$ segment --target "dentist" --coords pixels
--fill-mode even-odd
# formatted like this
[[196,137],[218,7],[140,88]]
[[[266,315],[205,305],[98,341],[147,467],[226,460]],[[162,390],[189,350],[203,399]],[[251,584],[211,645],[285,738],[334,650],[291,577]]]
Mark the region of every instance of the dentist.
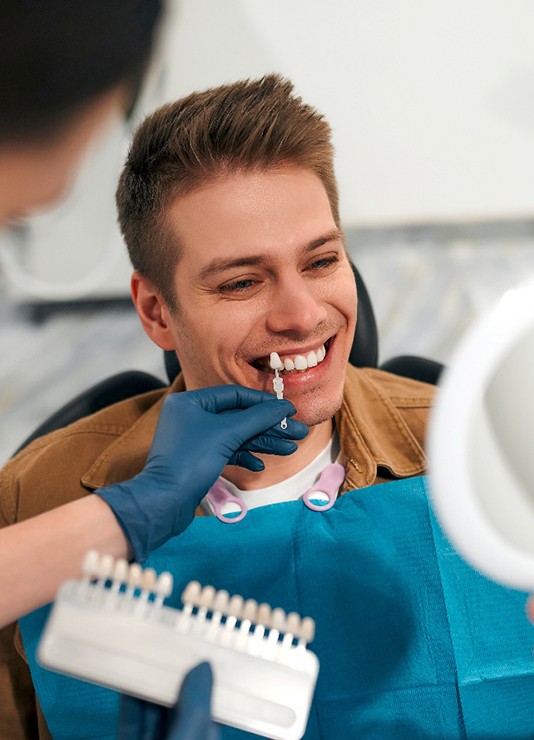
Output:
[[[265,393],[234,385],[172,395],[164,401],[146,465],[137,476],[0,531],[0,627],[53,599],[58,587],[66,578],[79,576],[84,555],[91,548],[142,562],[152,550],[183,531],[191,523],[197,505],[228,463],[258,471],[264,465],[253,453],[290,454],[298,447],[292,440],[306,436],[307,427],[289,418],[286,431],[280,429],[280,420],[297,412],[292,404]],[[163,8],[163,0],[24,0],[4,0],[0,13],[2,40],[0,51],[0,226],[56,200],[70,184],[87,145],[118,105],[127,110],[148,60]]]
[[[53,599],[58,588],[66,578],[79,576],[85,552],[93,548],[112,555],[144,561],[150,551],[184,530],[192,521],[197,505],[228,463],[258,471],[264,466],[254,452],[288,455],[298,447],[291,439],[301,439],[307,432],[307,427],[289,418],[286,431],[280,430],[280,420],[297,412],[291,403],[257,391],[234,385],[169,396],[164,402],[145,467],[137,476],[0,531],[0,628]],[[2,39],[0,50],[0,227],[58,199],[71,183],[87,145],[118,106],[127,111],[145,70],[163,10],[164,0],[18,0],[3,0],[0,15]],[[177,705],[171,711],[125,696],[119,735],[130,738],[205,739],[219,736],[210,716],[212,672],[205,662],[192,670],[184,682]],[[34,733],[30,727],[2,728],[12,737]],[[5,679],[0,659],[0,681]]]

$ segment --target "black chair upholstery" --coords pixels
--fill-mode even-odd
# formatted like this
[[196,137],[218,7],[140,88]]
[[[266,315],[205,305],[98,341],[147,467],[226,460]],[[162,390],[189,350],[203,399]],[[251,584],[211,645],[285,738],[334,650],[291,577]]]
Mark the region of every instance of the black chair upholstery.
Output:
[[382,364],[380,368],[384,370],[403,377],[410,378],[431,384],[437,384],[444,369],[443,365],[436,361],[418,356],[408,355],[402,355],[390,359]]
[[352,265],[357,287],[357,320],[355,334],[349,357],[349,362],[356,367],[377,367],[379,352],[378,347],[378,331],[374,312],[368,292],[363,280],[359,272],[354,265]]
[[[128,371],[117,374],[94,385],[65,404],[47,419],[20,445],[15,454],[25,448],[29,443],[42,436],[115,403],[138,394],[166,387],[166,383],[148,373],[137,371]],[[358,315],[355,334],[349,358],[351,364],[358,367],[378,367],[378,333],[374,313],[368,292],[359,271],[352,265],[358,292]],[[382,364],[380,368],[405,377],[409,377],[431,383],[436,383],[443,368],[442,364],[424,358],[411,356],[401,356],[390,360]],[[169,382],[171,384],[181,369],[175,352],[166,351],[164,356],[165,366]]]
[[112,376],[90,387],[65,404],[36,428],[32,434],[19,446],[14,454],[16,454],[36,439],[46,434],[94,413],[112,404],[136,395],[161,388],[167,385],[161,380],[143,371],[125,371]]

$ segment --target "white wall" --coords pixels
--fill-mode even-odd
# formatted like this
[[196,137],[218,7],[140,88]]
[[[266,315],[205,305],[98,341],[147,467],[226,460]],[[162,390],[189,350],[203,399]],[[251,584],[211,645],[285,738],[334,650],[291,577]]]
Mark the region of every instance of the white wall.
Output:
[[278,0],[181,0],[176,6],[176,25],[169,53],[170,67],[165,91],[170,98],[228,80],[278,71],[292,78],[299,92],[326,114],[334,128],[345,225],[530,215],[534,205],[534,3],[530,0]]
[[[534,0],[267,0],[172,0],[162,52],[164,76],[150,89],[138,111],[141,116],[160,103],[215,84],[276,71],[292,78],[303,97],[324,112],[334,128],[344,226],[532,216],[534,199]],[[112,211],[97,205],[104,192],[112,193],[120,165],[120,155],[91,158],[74,194],[57,212],[40,220],[27,236],[26,262],[38,277],[69,283],[90,273],[102,256],[104,243],[115,244],[120,240]],[[129,265],[124,255],[112,276],[94,293],[106,295],[128,294]],[[108,140],[120,146],[121,136],[115,131]]]

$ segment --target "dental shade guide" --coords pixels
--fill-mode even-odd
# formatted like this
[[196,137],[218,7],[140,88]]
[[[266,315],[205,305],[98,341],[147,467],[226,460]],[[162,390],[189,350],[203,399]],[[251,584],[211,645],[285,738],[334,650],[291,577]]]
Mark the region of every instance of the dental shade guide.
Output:
[[[276,394],[278,400],[283,400],[284,383],[283,379],[280,375],[278,369],[275,369],[275,377],[273,380],[273,388]],[[280,425],[282,429],[287,429],[287,418],[285,418],[281,421]]]
[[[272,352],[270,356],[270,363],[271,369],[273,369],[275,373],[275,377],[273,379],[273,389],[278,400],[283,400],[284,382],[279,372],[280,368],[283,368],[283,364],[277,352]],[[283,418],[280,425],[282,429],[287,429],[287,418]]]
[[163,602],[172,592],[172,576],[168,572],[157,575],[153,569],[143,569],[136,563],[129,565],[92,551],[85,560],[83,578],[66,582],[61,586],[38,648],[38,661],[47,668],[167,706],[175,704],[183,680],[191,668],[205,660],[210,661],[214,676],[212,712],[215,721],[270,738],[297,740],[304,735],[319,668],[318,658],[306,646],[314,637],[314,620],[239,596],[191,581],[182,594],[183,610],[167,607]]

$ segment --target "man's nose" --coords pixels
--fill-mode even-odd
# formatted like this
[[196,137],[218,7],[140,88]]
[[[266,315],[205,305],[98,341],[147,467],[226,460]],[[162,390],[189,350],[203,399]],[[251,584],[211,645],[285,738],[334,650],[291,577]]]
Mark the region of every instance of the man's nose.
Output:
[[278,285],[276,290],[272,297],[267,316],[267,328],[271,331],[277,333],[292,333],[302,335],[306,335],[312,332],[322,322],[327,319],[327,312],[325,302],[315,282],[300,276],[284,281]]

